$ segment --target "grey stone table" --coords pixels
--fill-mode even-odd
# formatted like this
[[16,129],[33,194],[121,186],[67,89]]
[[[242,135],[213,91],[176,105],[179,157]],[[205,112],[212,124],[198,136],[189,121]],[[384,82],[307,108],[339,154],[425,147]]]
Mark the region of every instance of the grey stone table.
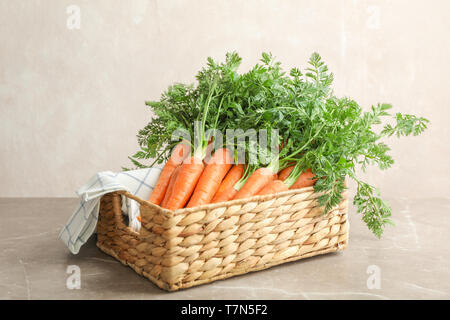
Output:
[[[351,207],[350,214],[350,241],[347,251],[307,259],[278,266],[273,268],[172,293],[164,292],[130,269],[97,249],[93,236],[77,255],[72,255],[57,236],[79,200],[62,198],[54,199],[0,199],[0,299],[450,299],[450,254],[449,250],[450,234],[450,199],[391,199],[390,203],[393,209],[396,227],[389,227],[380,241],[370,233]],[[68,266],[78,266],[81,274],[80,289],[68,289],[66,283],[69,277]]]

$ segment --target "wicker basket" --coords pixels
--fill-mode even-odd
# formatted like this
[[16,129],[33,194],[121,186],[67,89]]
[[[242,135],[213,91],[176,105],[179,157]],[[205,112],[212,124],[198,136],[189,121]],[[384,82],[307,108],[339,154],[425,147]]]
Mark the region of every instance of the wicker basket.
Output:
[[[113,192],[102,197],[97,230],[98,238],[97,245],[101,250],[134,269],[139,274],[149,279],[162,289],[173,291],[271,267],[282,263],[345,249],[348,239],[348,230],[347,215],[348,208],[347,191],[343,195],[344,199],[338,207],[324,215],[317,202],[318,193],[314,192],[312,187],[288,191],[274,195],[258,196],[250,198],[174,211],[167,210],[136,197],[126,192]],[[139,233],[134,232],[127,226],[121,211],[121,194],[140,203],[142,226]]]

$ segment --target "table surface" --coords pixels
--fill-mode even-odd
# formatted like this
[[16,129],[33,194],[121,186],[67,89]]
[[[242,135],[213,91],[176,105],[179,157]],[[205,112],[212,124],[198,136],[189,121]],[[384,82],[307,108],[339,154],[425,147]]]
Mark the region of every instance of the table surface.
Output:
[[[450,299],[450,282],[449,221],[450,198],[430,199],[387,199],[391,205],[396,226],[387,229],[380,241],[372,235],[355,212],[354,208],[350,206],[350,238],[347,250],[280,265],[272,268],[172,293],[165,292],[97,248],[94,236],[82,247],[78,255],[72,255],[57,236],[79,201],[71,198],[0,198],[0,299]],[[81,288],[68,290],[67,283],[70,276],[67,269],[73,265],[78,266],[81,274]]]

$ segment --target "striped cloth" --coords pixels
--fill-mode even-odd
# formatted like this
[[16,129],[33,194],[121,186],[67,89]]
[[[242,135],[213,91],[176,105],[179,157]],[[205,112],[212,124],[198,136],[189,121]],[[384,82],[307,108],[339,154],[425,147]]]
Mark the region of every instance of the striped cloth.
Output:
[[[147,199],[156,184],[161,171],[160,167],[115,173],[108,171],[100,172],[95,175],[83,186],[76,192],[80,199],[80,203],[58,236],[66,245],[73,254],[77,254],[82,246],[95,231],[98,218],[100,203],[100,199],[104,194],[121,190],[125,190],[143,199]],[[129,227],[136,231],[140,230],[140,222],[136,219],[139,215],[139,206],[137,202],[131,199],[122,196],[122,211],[129,216]]]

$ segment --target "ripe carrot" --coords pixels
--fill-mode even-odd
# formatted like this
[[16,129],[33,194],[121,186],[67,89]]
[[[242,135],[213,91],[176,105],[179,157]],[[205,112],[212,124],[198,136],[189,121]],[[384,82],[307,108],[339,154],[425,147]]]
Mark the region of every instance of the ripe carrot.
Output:
[[[198,102],[200,105],[200,111],[197,117],[198,123],[196,123],[194,129],[195,133],[196,143],[194,143],[195,149],[192,155],[186,158],[181,165],[181,167],[177,177],[174,183],[173,190],[167,203],[166,208],[170,210],[176,210],[184,207],[189,200],[205,168],[203,161],[206,155],[206,151],[208,143],[207,138],[206,134],[207,124],[207,117],[210,104],[214,94],[216,94],[217,78],[209,85],[209,92],[207,97],[201,96]],[[216,129],[214,127],[208,129]]]
[[280,171],[279,174],[278,178],[283,181],[287,179],[295,167],[296,166],[290,166]]
[[[256,194],[259,195],[272,194],[281,192],[289,190],[291,186],[295,185],[298,181],[300,184],[300,181],[304,182],[304,178],[300,179],[300,177],[307,177],[309,176],[308,170],[302,173],[298,164],[294,165],[285,169],[280,172],[279,178],[270,182],[261,190]],[[281,179],[281,175],[287,175],[286,179]]]
[[216,151],[210,159],[200,178],[192,196],[187,206],[185,207],[189,208],[199,206],[205,204],[210,203],[213,197],[219,188],[222,181],[230,169],[232,165],[233,158],[231,153],[227,148],[223,148]]
[[289,190],[289,188],[285,183],[285,182],[279,179],[269,182],[264,188],[262,188],[257,194],[257,195],[261,195],[272,194],[280,192]]
[[190,149],[190,145],[185,142],[180,142],[174,149],[169,159],[162,170],[157,183],[150,196],[148,201],[157,205],[160,205],[163,199],[165,194],[172,174],[176,167],[180,165],[183,161],[189,154]]
[[164,208],[167,206],[167,203],[171,196],[173,192],[173,188],[177,177],[181,168],[181,166],[178,166],[174,171],[171,177],[170,178],[169,184],[163,200],[160,206]]
[[312,179],[315,175],[316,174],[312,173],[311,169],[307,169],[306,171],[302,172],[298,179],[297,180],[290,188],[291,189],[295,189],[313,186],[317,180],[318,179]]
[[209,160],[210,162],[213,155],[212,152],[214,147],[213,138],[212,136],[208,142],[207,146],[205,150],[205,155],[203,159],[203,160],[205,163],[209,163]]
[[275,179],[276,179],[277,175],[273,173],[272,169],[268,167],[260,168],[253,172],[244,185],[236,194],[233,199],[241,199],[250,197],[256,194],[270,182]]
[[235,187],[236,183],[242,178],[244,170],[243,164],[239,164],[234,166],[233,166],[224,179],[220,185],[218,189],[211,202],[212,203],[224,202],[232,199],[238,191]]
[[191,196],[200,177],[204,169],[203,158],[196,156],[187,157],[181,166],[177,177],[175,181],[172,193],[167,203],[166,208],[170,210],[175,210],[181,208],[183,208],[188,201]]

